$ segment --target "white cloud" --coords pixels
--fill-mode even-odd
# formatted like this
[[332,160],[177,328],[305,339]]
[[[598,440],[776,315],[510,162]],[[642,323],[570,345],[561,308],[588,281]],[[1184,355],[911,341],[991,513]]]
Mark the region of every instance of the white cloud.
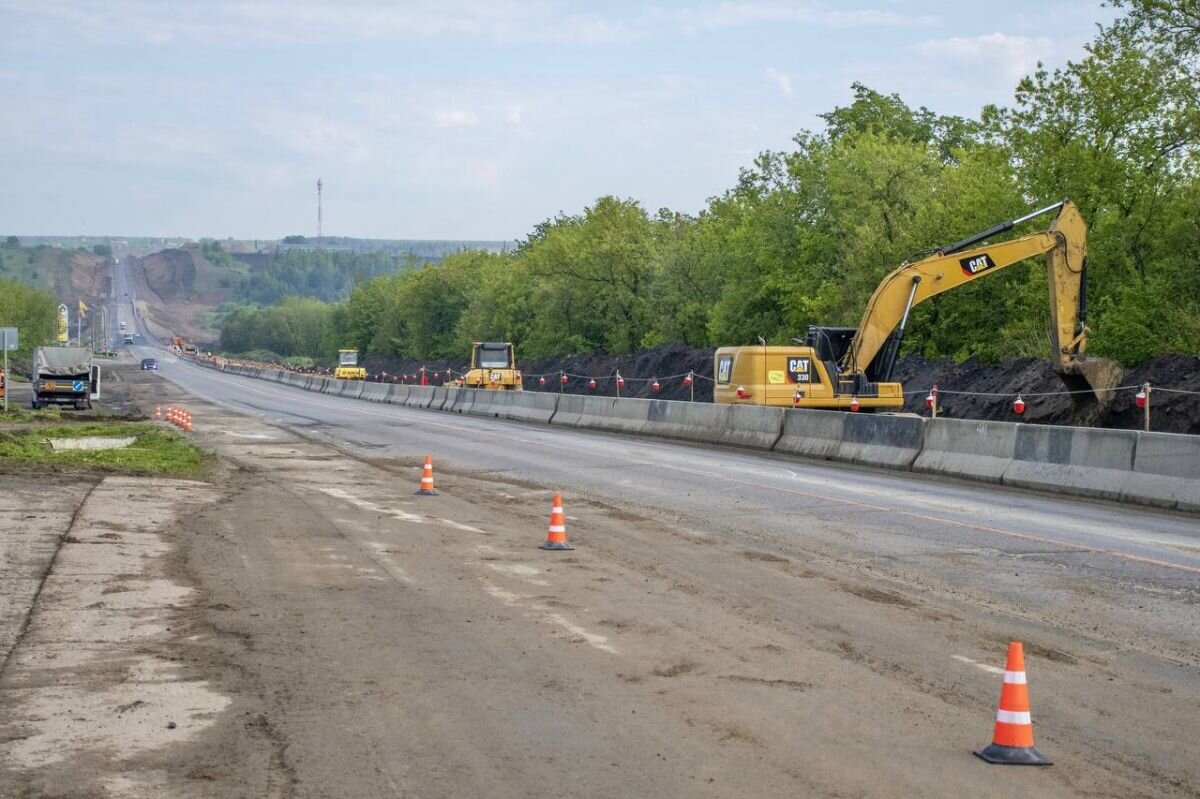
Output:
[[158,0],[0,0],[0,10],[6,17],[6,28],[22,30],[40,40],[77,36],[98,42],[116,37],[156,45],[187,41],[226,44],[250,43],[305,44],[353,41],[385,41],[404,42],[442,37],[485,39],[500,42],[559,42],[585,44],[628,39],[637,34],[622,22],[587,13],[563,13],[558,3],[511,0],[445,0],[401,3],[388,0],[209,0],[187,3]]
[[433,116],[436,126],[444,128],[473,127],[479,124],[479,118],[475,113],[467,109],[461,108],[441,108],[433,110]]
[[830,8],[811,2],[802,2],[795,0],[727,0],[723,2],[703,4],[695,8],[673,12],[686,31],[713,30],[770,23],[809,24],[830,27],[906,27],[927,26],[937,24],[937,18],[929,15],[914,15],[873,8],[848,9],[842,8]]
[[[919,42],[912,48],[920,55],[971,69],[983,70],[1009,82],[1014,82],[1028,74],[1035,68],[1038,61],[1057,60],[1065,46],[1047,37],[1035,37],[1017,36],[996,32],[972,37],[953,37]],[[1072,53],[1078,46],[1072,41],[1068,47]]]
[[789,74],[779,70],[774,67],[768,67],[765,71],[765,76],[770,82],[774,83],[782,94],[787,97],[793,96],[794,92],[793,79]]
[[522,122],[522,106],[513,104],[509,106],[505,109],[504,116],[505,121],[512,125],[520,125]]

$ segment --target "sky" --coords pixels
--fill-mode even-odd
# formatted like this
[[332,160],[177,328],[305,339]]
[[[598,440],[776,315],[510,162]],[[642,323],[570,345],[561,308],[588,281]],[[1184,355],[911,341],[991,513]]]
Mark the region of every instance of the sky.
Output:
[[0,234],[267,238],[316,233],[316,180],[324,181],[324,235],[420,239],[514,240],[558,213],[576,214],[607,193],[640,201],[644,207],[696,213],[762,151],[786,149],[798,131],[822,129],[819,114],[851,101],[854,81],[940,113],[976,116],[985,103],[1010,103],[1014,86],[1041,61],[1052,67],[1083,57],[1083,47],[1113,14],[1097,0],[848,0],[753,0],[577,3],[542,0],[0,0]]

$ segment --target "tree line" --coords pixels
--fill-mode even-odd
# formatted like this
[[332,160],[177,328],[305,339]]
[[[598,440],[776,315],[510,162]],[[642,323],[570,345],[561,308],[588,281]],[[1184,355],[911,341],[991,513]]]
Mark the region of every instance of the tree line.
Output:
[[[787,150],[762,152],[740,175],[737,183],[695,215],[645,208],[634,199],[605,196],[577,214],[561,214],[538,225],[510,253],[464,252],[447,256],[438,264],[384,275],[341,275],[353,287],[347,299],[330,302],[288,299],[271,308],[241,310],[226,317],[221,346],[230,352],[263,347],[285,355],[329,357],[337,347],[353,346],[365,353],[425,359],[464,358],[472,339],[513,340],[528,358],[598,350],[619,354],[674,340],[697,346],[791,341],[811,324],[855,325],[878,280],[902,262],[1061,198],[1073,199],[1089,224],[1090,352],[1132,364],[1157,353],[1200,351],[1200,272],[1194,261],[1200,239],[1200,183],[1196,170],[1200,137],[1200,16],[1189,1],[1115,0],[1125,15],[1099,31],[1083,59],[1053,71],[1042,68],[1019,82],[1009,107],[987,106],[976,119],[941,115],[855,83],[852,103],[823,114],[824,130],[800,132]],[[1005,270],[915,309],[904,351],[932,357],[992,359],[1049,353],[1049,308],[1044,267],[1034,263]],[[338,299],[289,282],[286,292]],[[1044,217],[1015,232],[1043,229],[1050,221]]]

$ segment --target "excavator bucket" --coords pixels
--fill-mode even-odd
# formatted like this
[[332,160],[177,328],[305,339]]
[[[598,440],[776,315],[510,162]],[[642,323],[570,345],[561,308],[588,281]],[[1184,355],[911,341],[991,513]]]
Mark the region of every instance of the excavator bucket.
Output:
[[1076,422],[1087,423],[1094,420],[1115,398],[1115,388],[1120,385],[1123,375],[1123,368],[1115,361],[1108,359],[1079,357],[1060,367],[1059,373],[1069,391],[1076,392],[1072,394],[1076,410]]

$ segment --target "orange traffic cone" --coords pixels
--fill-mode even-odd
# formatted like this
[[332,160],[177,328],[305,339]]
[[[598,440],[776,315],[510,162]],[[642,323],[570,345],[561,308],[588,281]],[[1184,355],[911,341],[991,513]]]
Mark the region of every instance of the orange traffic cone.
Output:
[[438,495],[434,485],[432,462],[431,455],[427,454],[425,457],[424,468],[419,490],[415,493],[418,495]]
[[185,411],[183,421],[183,427],[186,431],[191,432],[193,428],[192,423],[192,417],[190,413]]
[[1035,749],[1024,663],[1022,642],[1010,643],[992,744],[975,754],[987,762],[995,764],[1049,766],[1053,763]]
[[574,548],[567,540],[561,493],[557,491],[554,496],[546,542],[538,547],[545,550],[573,550]]
[[155,414],[155,420],[162,420],[163,417],[162,412],[162,405],[156,405]]

